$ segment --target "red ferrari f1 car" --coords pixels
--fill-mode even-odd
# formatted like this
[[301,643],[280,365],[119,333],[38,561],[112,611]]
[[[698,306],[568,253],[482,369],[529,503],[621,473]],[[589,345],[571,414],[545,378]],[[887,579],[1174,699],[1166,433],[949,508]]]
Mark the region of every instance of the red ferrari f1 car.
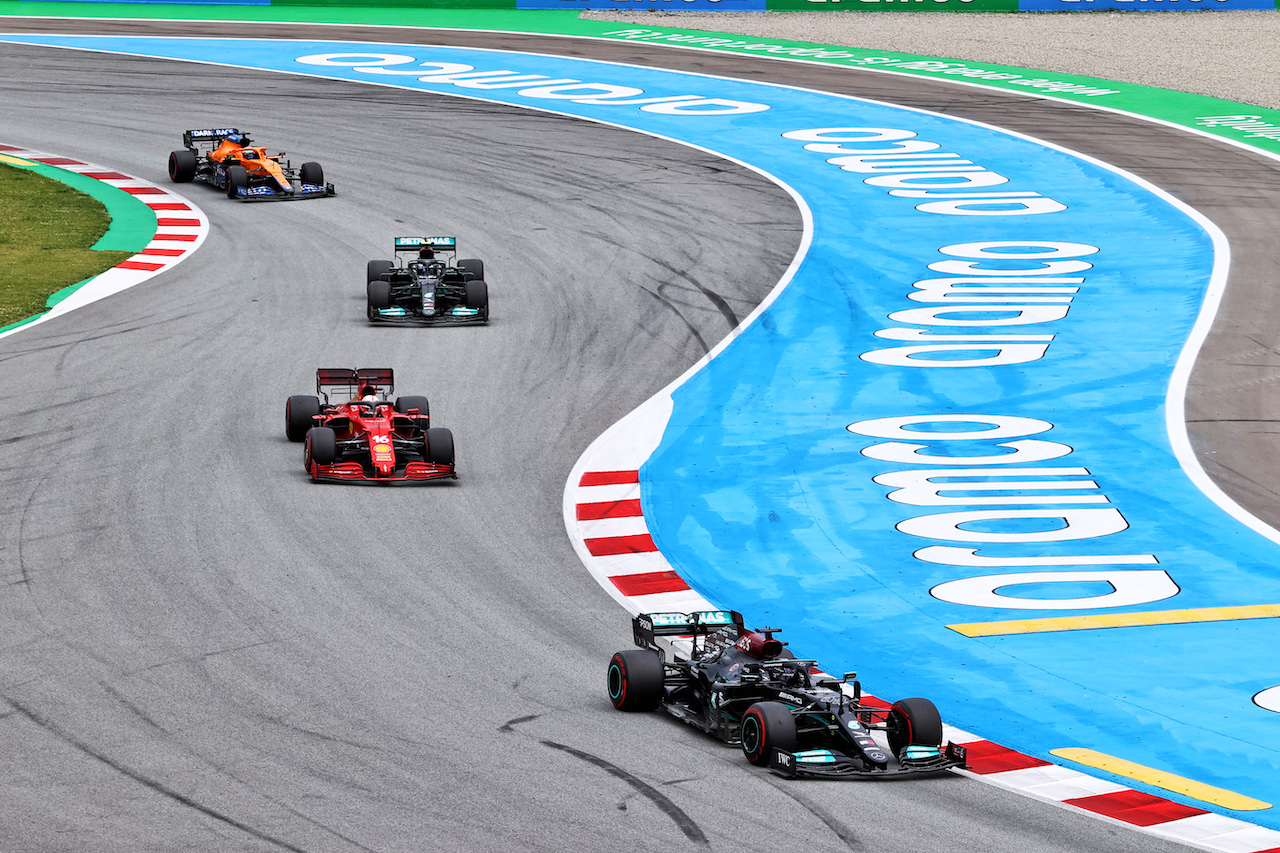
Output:
[[288,398],[285,414],[286,435],[290,441],[305,443],[305,467],[313,481],[369,482],[386,483],[456,478],[453,435],[447,428],[431,428],[428,399],[422,396],[403,396],[388,400],[395,387],[392,368],[363,369],[323,368],[316,371],[316,395],[296,395]]

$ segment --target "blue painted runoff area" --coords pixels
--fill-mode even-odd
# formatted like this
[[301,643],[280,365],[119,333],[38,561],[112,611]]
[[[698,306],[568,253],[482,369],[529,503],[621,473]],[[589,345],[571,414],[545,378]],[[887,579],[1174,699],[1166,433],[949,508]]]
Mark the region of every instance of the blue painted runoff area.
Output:
[[[858,670],[868,689],[886,699],[929,696],[950,723],[1023,752],[1048,758],[1050,749],[1085,747],[1273,804],[1280,803],[1280,717],[1252,699],[1280,682],[1278,620],[1255,617],[1280,603],[1280,545],[1210,497],[1180,435],[1179,395],[1198,332],[1223,282],[1227,251],[1215,228],[1159,192],[1099,163],[995,128],[906,108],[778,86],[573,59],[421,45],[14,35],[1,39],[275,70],[473,98],[602,121],[698,146],[752,166],[790,188],[811,220],[811,242],[789,281],[743,330],[673,393],[673,411],[660,445],[641,471],[646,516],[655,540],[682,576],[716,605],[743,610],[751,624],[780,626],[795,650],[834,671]],[[1280,830],[1275,808],[1233,814]]]

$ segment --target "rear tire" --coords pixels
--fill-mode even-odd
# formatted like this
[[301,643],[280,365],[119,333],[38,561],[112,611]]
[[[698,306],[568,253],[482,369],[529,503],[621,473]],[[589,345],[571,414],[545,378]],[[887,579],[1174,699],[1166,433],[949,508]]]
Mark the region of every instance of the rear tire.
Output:
[[313,463],[319,465],[330,465],[336,460],[336,435],[333,429],[326,427],[313,427],[307,431],[305,439],[305,452],[304,456],[306,467],[309,473]]
[[404,396],[396,398],[394,405],[395,411],[402,414],[407,414],[412,409],[417,409],[419,412],[419,417],[423,419],[429,419],[429,405],[428,398],[424,396]]
[[943,736],[942,722],[936,707],[930,700],[923,698],[907,698],[894,703],[888,717],[887,735],[890,747],[894,755],[900,755],[902,750],[911,745],[936,747],[941,745]]
[[314,424],[313,416],[320,414],[321,409],[319,400],[316,396],[306,395],[296,395],[288,398],[286,405],[285,419],[286,423],[286,436],[290,442],[299,442],[304,440],[307,432]]
[[392,270],[395,265],[393,261],[385,260],[370,260],[367,264],[367,282],[371,282],[379,280],[382,275]]
[[465,283],[465,302],[467,308],[479,309],[481,316],[487,319],[489,315],[488,307],[489,305],[487,285],[483,280],[473,280]]
[[461,259],[456,262],[456,267],[465,273],[469,273],[471,279],[484,279],[484,264],[482,260],[478,259]]
[[455,461],[455,453],[453,436],[450,430],[443,428],[431,428],[424,431],[428,461],[435,464],[453,465]]
[[663,696],[664,670],[659,653],[646,649],[632,649],[615,653],[611,659],[607,673],[607,685],[610,701],[617,710],[646,712],[655,710],[659,705]]
[[317,162],[306,162],[301,165],[299,173],[302,183],[324,187],[324,175],[322,167]]
[[798,739],[796,722],[787,705],[772,700],[754,703],[743,716],[740,727],[741,747],[748,761],[756,766],[768,766],[774,748],[794,753]]
[[194,151],[185,148],[171,152],[168,163],[168,170],[171,181],[178,183],[191,182],[195,177],[197,165],[197,158]]
[[228,198],[234,199],[238,198],[237,192],[239,188],[247,188],[248,184],[248,175],[247,170],[242,166],[236,165],[232,165],[226,168],[226,177],[225,192]]

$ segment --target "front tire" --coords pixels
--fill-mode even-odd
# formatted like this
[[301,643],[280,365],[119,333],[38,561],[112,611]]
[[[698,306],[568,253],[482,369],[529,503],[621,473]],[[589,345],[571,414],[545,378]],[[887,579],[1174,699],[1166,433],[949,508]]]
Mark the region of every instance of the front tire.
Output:
[[313,427],[306,432],[304,454],[306,469],[310,472],[313,463],[317,465],[330,465],[336,460],[336,433],[332,428],[324,427]]
[[185,148],[171,152],[168,163],[168,171],[171,181],[178,183],[190,182],[194,180],[197,167],[197,158],[194,151]]
[[226,177],[225,192],[228,198],[234,199],[238,198],[238,189],[248,187],[248,175],[247,171],[243,166],[235,165],[231,165],[226,168]]
[[285,419],[286,435],[290,442],[299,442],[304,440],[307,432],[314,424],[314,416],[320,414],[321,409],[319,400],[316,396],[308,395],[296,395],[288,398],[286,405]]
[[424,435],[426,443],[426,454],[429,462],[444,465],[453,465],[455,461],[454,439],[450,430],[443,428],[431,428],[424,431]]
[[607,685],[610,701],[617,710],[645,712],[655,710],[659,705],[663,696],[664,668],[658,653],[647,649],[632,649],[615,653],[611,658],[607,672]]
[[317,162],[306,162],[301,165],[299,175],[302,183],[314,185],[323,188],[324,186],[324,175],[322,167]]
[[943,729],[941,719],[936,707],[930,700],[923,698],[907,698],[894,703],[888,716],[887,735],[891,751],[899,756],[906,747],[912,745],[935,747],[942,745]]
[[389,282],[381,281],[370,281],[367,286],[367,296],[368,314],[371,319],[376,318],[378,310],[390,307],[392,300],[391,293],[392,289]]
[[740,726],[741,747],[748,761],[756,766],[768,766],[774,748],[789,752],[795,752],[798,739],[796,722],[787,705],[774,701],[756,702],[749,707],[742,719]]
[[387,260],[370,260],[367,264],[367,282],[371,282],[379,280],[383,274],[391,271],[395,265],[393,261]]
[[489,305],[487,285],[483,280],[473,280],[465,283],[465,303],[467,308],[478,309],[483,318],[488,319],[489,313],[488,309]]

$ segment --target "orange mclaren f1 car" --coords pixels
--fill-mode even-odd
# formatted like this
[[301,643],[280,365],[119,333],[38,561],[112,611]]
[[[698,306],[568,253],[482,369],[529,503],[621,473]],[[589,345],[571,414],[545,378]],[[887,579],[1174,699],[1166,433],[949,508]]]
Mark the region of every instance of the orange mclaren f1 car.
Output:
[[388,399],[394,388],[393,370],[386,368],[370,369],[322,368],[316,371],[316,396],[298,394],[287,399],[285,414],[286,435],[290,441],[305,442],[304,464],[313,481],[365,482],[386,483],[456,478],[453,435],[448,429],[431,427],[428,400],[422,396],[400,396],[392,403]]
[[229,198],[247,201],[268,200],[288,200],[329,196],[335,193],[333,185],[325,183],[323,171],[318,163],[308,162],[295,169],[288,160],[283,160],[284,152],[270,155],[265,147],[255,147],[247,135],[234,128],[186,130],[183,135],[184,148],[170,152],[167,170],[172,181],[180,183],[200,180],[222,189]]

